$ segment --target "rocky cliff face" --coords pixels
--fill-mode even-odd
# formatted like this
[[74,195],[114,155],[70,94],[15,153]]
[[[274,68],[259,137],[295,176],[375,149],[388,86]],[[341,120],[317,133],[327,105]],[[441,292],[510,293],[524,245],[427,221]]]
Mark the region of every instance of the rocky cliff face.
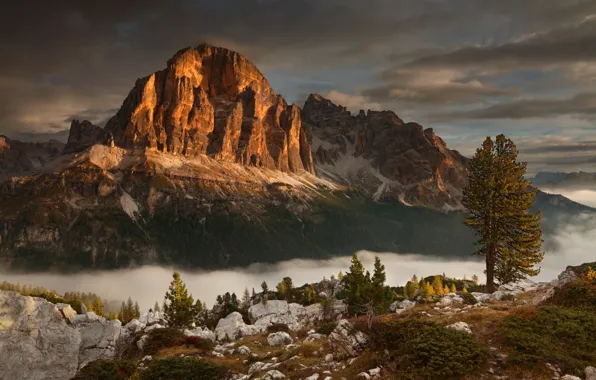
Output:
[[468,159],[456,151],[448,149],[444,141],[433,133],[432,129],[424,129],[421,125],[414,123],[405,123],[392,111],[362,111],[355,116],[345,109],[318,95],[310,95],[302,110],[303,124],[312,131],[312,143],[313,155],[320,174],[331,179],[343,181],[353,187],[362,189],[377,199],[391,197],[412,204],[429,206],[434,208],[457,207],[461,196],[461,190],[466,184]]
[[303,170],[313,172],[312,159],[301,121],[299,108],[295,105],[289,106],[280,95],[276,95],[265,78],[251,62],[236,52],[201,44],[198,48],[188,48],[180,51],[168,61],[168,68],[138,80],[117,114],[107,123],[106,130],[112,134],[116,145],[125,148],[147,148],[188,156],[205,154],[220,160],[284,171],[299,172]]
[[96,144],[109,144],[113,141],[109,137],[109,133],[108,133],[98,126],[94,125],[90,122],[86,120],[81,121],[73,120],[70,128],[68,140],[66,145],[64,148],[63,153],[74,153],[82,151]]

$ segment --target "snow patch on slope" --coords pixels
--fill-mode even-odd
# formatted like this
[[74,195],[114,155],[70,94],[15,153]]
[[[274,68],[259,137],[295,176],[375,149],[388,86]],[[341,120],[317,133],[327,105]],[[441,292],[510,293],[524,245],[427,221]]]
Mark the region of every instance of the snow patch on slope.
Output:
[[136,218],[135,213],[139,214],[139,210],[138,206],[134,200],[127,192],[123,191],[123,193],[120,199],[121,204],[122,208],[126,214],[128,214],[131,219],[136,222]]
[[372,159],[366,159],[361,156],[355,156],[355,148],[353,144],[349,142],[347,138],[343,135],[346,145],[346,154],[340,154],[337,160],[332,164],[325,163],[317,166],[322,168],[325,172],[330,172],[350,182],[350,178],[355,176],[364,169],[372,170]]
[[380,199],[387,187],[387,183],[386,182],[382,182],[382,183],[377,190],[373,195],[373,199],[374,201],[378,201]]
[[367,159],[361,156],[355,156],[355,146],[343,135],[346,145],[346,153],[339,155],[337,160],[333,164],[325,163],[317,165],[317,171],[322,175],[333,180],[341,180],[351,185],[360,182],[365,182],[365,186],[370,187],[371,193],[374,187],[377,187],[372,196],[374,201],[379,201],[386,192],[391,192],[393,187],[401,187],[401,184],[382,175],[378,169],[374,168],[372,159]]

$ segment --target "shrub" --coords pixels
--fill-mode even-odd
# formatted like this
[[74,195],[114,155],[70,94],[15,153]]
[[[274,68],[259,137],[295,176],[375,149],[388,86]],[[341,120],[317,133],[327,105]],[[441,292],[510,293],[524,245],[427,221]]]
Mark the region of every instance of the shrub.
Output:
[[290,331],[287,325],[285,324],[279,323],[275,323],[277,324],[273,324],[267,327],[267,332],[270,333],[281,332],[285,332],[290,333]]
[[487,350],[483,347],[469,334],[445,327],[435,322],[411,320],[389,320],[375,323],[370,332],[374,349],[378,352],[384,352],[386,357],[380,359],[386,364],[386,368],[400,379],[453,379],[478,372],[488,357]]
[[318,352],[322,345],[320,342],[311,342],[309,343],[303,343],[300,347],[299,351],[301,355],[305,358],[310,358],[318,356]]
[[304,339],[310,335],[309,333],[310,329],[307,328],[303,328],[299,330],[294,332],[295,336],[300,339]]
[[198,349],[205,351],[212,351],[214,347],[214,343],[211,340],[203,338],[196,336],[192,336],[188,337],[184,337],[184,344],[188,346],[193,346],[197,348]]
[[510,361],[523,366],[531,366],[546,362],[558,365],[566,373],[577,372],[596,362],[596,316],[579,310],[567,310],[549,306],[537,308],[525,308],[513,315],[509,316],[499,325],[497,330],[501,336],[505,344],[510,350]]
[[68,300],[64,302],[67,303],[78,313],[76,314],[82,314],[82,301],[78,299],[74,300]]
[[460,295],[463,299],[465,304],[470,305],[474,305],[478,303],[477,299],[476,298],[473,294],[469,293],[461,293]]
[[596,312],[596,280],[590,278],[592,271],[577,280],[567,284],[561,288],[556,290],[554,295],[550,301],[553,304],[570,308],[574,308],[592,312]]
[[501,297],[501,301],[514,301],[516,299],[515,295],[511,294],[505,294]]
[[185,343],[185,336],[179,330],[172,328],[162,328],[160,329],[156,329],[149,331],[148,337],[144,346],[143,351],[147,354],[151,355],[155,354],[162,349],[182,345]]
[[134,363],[124,360],[96,360],[86,365],[72,380],[130,380],[136,373],[136,366]]
[[295,347],[293,348],[287,349],[285,348],[279,351],[274,352],[270,354],[265,355],[267,361],[273,357],[277,357],[279,362],[284,362],[297,355],[301,352],[301,347]]
[[330,322],[320,325],[316,330],[317,333],[322,334],[329,335],[337,326],[337,322]]
[[179,380],[183,379],[188,380],[219,380],[224,378],[227,371],[224,367],[219,366],[202,359],[190,358],[172,357],[170,358],[157,360],[151,364],[149,368],[141,374],[141,380]]

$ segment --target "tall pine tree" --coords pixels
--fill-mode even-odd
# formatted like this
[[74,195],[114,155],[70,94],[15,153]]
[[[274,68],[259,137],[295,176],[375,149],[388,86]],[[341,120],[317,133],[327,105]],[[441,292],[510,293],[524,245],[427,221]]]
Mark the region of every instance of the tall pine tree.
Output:
[[164,309],[163,307],[164,316],[170,327],[182,329],[185,328],[190,327],[197,317],[197,312],[195,307],[192,295],[189,295],[184,282],[182,281],[178,272],[173,272],[173,279],[170,284],[169,289],[165,296]]
[[139,318],[140,316],[140,308],[138,302],[139,301],[135,301],[133,309],[133,314],[134,318]]
[[389,287],[385,286],[386,277],[385,266],[381,262],[379,257],[375,257],[374,269],[371,286],[371,297],[374,302],[374,307],[377,314],[383,314],[388,310],[389,306],[395,299],[395,294]]
[[356,253],[354,253],[349,271],[345,276],[346,278],[345,283],[346,285],[347,301],[350,313],[354,314],[358,313],[364,294],[365,296],[367,281],[364,272],[364,268]]
[[247,310],[251,305],[251,303],[250,305],[251,297],[247,287],[245,287],[243,295],[241,304],[242,308],[243,309]]
[[528,211],[535,201],[536,191],[524,177],[527,163],[517,161],[518,151],[513,142],[501,134],[494,141],[488,136],[482,146],[476,152],[469,169],[469,184],[464,190],[462,204],[467,208],[469,215],[463,223],[475,230],[479,238],[477,243],[481,248],[475,253],[486,257],[487,291],[493,292],[495,288],[495,280],[503,284],[539,274],[539,270],[534,266],[542,261],[544,255],[541,251],[542,242],[540,226],[541,213],[533,214]]

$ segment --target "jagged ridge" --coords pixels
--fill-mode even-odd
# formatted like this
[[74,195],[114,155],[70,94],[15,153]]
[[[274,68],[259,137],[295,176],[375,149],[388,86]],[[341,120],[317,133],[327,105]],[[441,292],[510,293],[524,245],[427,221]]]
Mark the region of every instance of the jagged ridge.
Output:
[[377,199],[384,197],[391,197],[412,204],[428,206],[433,208],[458,207],[461,196],[461,191],[467,180],[467,168],[469,160],[456,151],[448,149],[444,141],[429,128],[425,130],[421,125],[411,122],[405,123],[392,111],[361,111],[355,117],[344,107],[337,105],[317,94],[312,94],[307,100],[302,111],[303,121],[312,131],[312,141],[313,155],[320,174],[362,188]]

